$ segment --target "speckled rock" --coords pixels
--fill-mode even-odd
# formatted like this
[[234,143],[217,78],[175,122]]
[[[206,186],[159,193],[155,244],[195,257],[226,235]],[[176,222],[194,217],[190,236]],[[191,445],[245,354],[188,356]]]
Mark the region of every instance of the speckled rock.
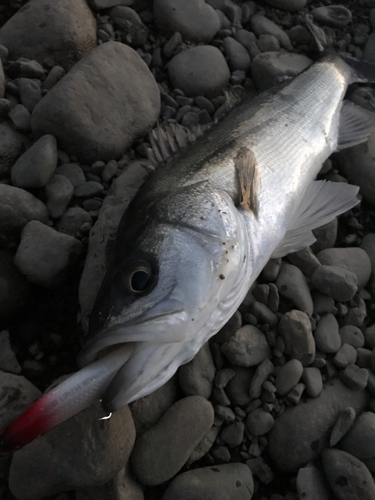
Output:
[[207,500],[211,499],[220,500],[234,499],[239,500],[251,500],[253,494],[254,488],[253,480],[251,470],[245,464],[239,463],[229,463],[231,464],[217,465],[195,469],[184,473],[176,477],[168,487],[161,500]]
[[336,266],[329,266],[323,265],[318,267],[312,276],[312,284],[320,291],[333,298],[338,301],[346,302],[353,298],[358,288],[356,275],[352,272]]
[[317,254],[317,257],[321,263],[321,264],[326,265],[338,266],[352,272],[356,275],[358,289],[363,288],[369,280],[371,272],[371,262],[366,252],[361,248],[353,247],[343,248],[339,248],[332,248],[323,250]]
[[34,109],[32,116],[32,131],[38,136],[45,133],[55,135],[60,149],[86,163],[91,163],[97,160],[107,161],[118,157],[136,138],[142,136],[155,122],[160,112],[160,99],[159,90],[152,74],[138,54],[131,48],[119,42],[109,42],[98,46],[74,66],[72,70],[55,85]]
[[307,400],[303,405],[298,405],[292,408],[287,408],[281,416],[276,419],[275,425],[269,436],[269,448],[271,456],[276,462],[278,467],[285,471],[295,471],[317,457],[326,446],[329,440],[331,429],[340,411],[351,405],[358,414],[364,409],[367,403],[368,396],[365,391],[352,391],[343,384],[340,379],[336,378],[325,384],[322,392],[319,397]]
[[41,64],[47,57],[52,57],[54,62],[69,70],[79,59],[95,47],[96,43],[96,27],[95,18],[84,0],[60,0],[56,2],[49,0],[35,0],[26,4],[0,28],[0,43],[8,48],[10,56],[13,60],[22,57],[38,60]]
[[188,96],[197,96],[202,95],[210,97],[217,95],[228,83],[230,76],[230,72],[226,61],[223,55],[218,48],[206,45],[202,45],[182,51],[171,60],[168,65],[168,73],[174,87],[180,89]]
[[311,323],[306,313],[298,310],[292,310],[292,311],[285,313],[280,320],[278,327],[280,333],[285,343],[285,352],[294,358],[299,360],[305,366],[309,365],[314,360],[316,350],[315,341],[312,332]]
[[198,352],[194,358],[188,363],[181,366],[178,371],[180,387],[186,396],[199,395],[207,399],[209,399],[212,390],[213,382],[215,375],[215,366],[214,366],[208,343],[206,343]]
[[313,303],[309,287],[305,277],[300,269],[294,265],[283,262],[276,282],[280,295],[292,301],[296,307],[298,309],[311,316],[313,312]]
[[150,485],[158,485],[172,478],[182,467],[186,462],[194,449],[209,431],[213,423],[214,413],[212,406],[208,401],[200,396],[190,396],[177,402],[168,410],[154,427],[144,433],[136,442],[131,458],[132,469],[142,484]]
[[267,342],[265,335],[257,328],[251,325],[244,325],[227,341],[222,346],[222,351],[231,363],[237,366],[249,367],[258,365],[260,363],[265,359],[271,358],[271,350]]

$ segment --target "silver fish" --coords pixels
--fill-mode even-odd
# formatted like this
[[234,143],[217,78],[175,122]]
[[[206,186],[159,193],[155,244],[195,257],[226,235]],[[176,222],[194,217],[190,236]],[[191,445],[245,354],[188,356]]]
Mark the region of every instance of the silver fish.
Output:
[[[361,109],[344,99],[348,85],[363,78],[338,56],[330,52],[294,79],[255,98],[246,98],[234,107],[225,118],[193,143],[167,156],[188,141],[179,128],[167,135],[160,128],[154,135],[154,156],[163,161],[146,182],[124,215],[120,225],[112,261],[99,293],[91,320],[91,335],[80,357],[83,368],[54,389],[31,408],[28,417],[10,427],[6,434],[10,443],[17,444],[30,440],[35,428],[45,430],[100,398],[108,410],[113,411],[157,389],[174,374],[180,365],[191,360],[201,347],[228,321],[271,256],[280,257],[308,246],[314,241],[312,230],[357,205],[358,188],[349,184],[314,181],[323,163],[334,151],[366,141],[372,121]],[[35,425],[42,406],[45,425]]]

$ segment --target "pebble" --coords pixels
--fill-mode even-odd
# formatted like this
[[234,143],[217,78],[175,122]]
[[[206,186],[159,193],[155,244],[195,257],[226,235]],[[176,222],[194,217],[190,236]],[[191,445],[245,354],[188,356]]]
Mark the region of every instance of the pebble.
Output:
[[249,368],[233,366],[233,370],[235,371],[235,375],[228,383],[225,390],[229,400],[228,404],[231,403],[235,406],[240,406],[240,407],[248,405],[250,403],[251,399],[249,392],[250,383],[255,369]]
[[228,425],[221,431],[220,436],[221,440],[227,445],[231,448],[237,447],[243,442],[244,432],[245,427],[243,423],[237,421]]
[[299,469],[296,480],[296,486],[298,498],[305,500],[329,500],[330,496],[330,492],[323,474],[319,468],[311,464],[307,466]]
[[[3,371],[14,374],[19,374],[22,370],[20,364],[19,364],[10,344],[10,339],[8,330],[4,330],[0,332],[0,370]],[[0,253],[0,276],[1,274],[1,251]],[[5,318],[2,314],[0,309],[0,318]]]
[[18,105],[14,106],[8,114],[8,116],[13,125],[16,130],[21,131],[29,131],[31,126],[31,116],[29,110],[25,106],[21,104],[16,104]]
[[282,396],[287,395],[300,380],[303,372],[303,365],[298,359],[292,359],[285,363],[279,370],[276,376],[275,382],[275,386],[278,393]]
[[258,365],[251,380],[250,384],[249,393],[251,397],[255,399],[260,397],[262,393],[262,387],[264,383],[268,378],[269,376],[273,374],[275,368],[272,362],[268,358]]
[[207,399],[210,397],[212,391],[214,376],[215,378],[215,368],[210,351],[209,345],[207,342],[198,352],[194,358],[188,363],[181,366],[178,371],[179,381],[180,386],[185,396],[199,395]]
[[13,185],[22,188],[35,188],[44,187],[51,178],[57,166],[57,148],[56,139],[51,135],[44,135],[29,148],[15,163],[11,170],[11,176]]
[[66,210],[57,224],[56,229],[60,232],[73,236],[76,236],[78,232],[83,225],[87,223],[92,224],[92,218],[87,211],[80,207],[71,207]]
[[258,408],[249,413],[246,419],[246,426],[249,432],[254,436],[262,436],[266,434],[274,427],[275,421],[273,417],[270,413],[266,411],[261,408]]
[[[6,324],[23,312],[23,309],[29,298],[30,289],[30,285],[26,278],[23,276],[15,266],[13,261],[14,255],[13,253],[6,250],[0,250],[0,320],[1,324]],[[5,368],[0,365],[0,369],[7,371]],[[0,348],[0,353],[3,351]]]
[[375,412],[367,411],[360,415],[355,419],[354,423],[348,431],[340,441],[340,448],[348,453],[353,455],[359,459],[369,459],[375,457]]
[[55,65],[50,71],[46,78],[42,83],[42,89],[49,90],[50,90],[64,77],[66,72],[65,71],[61,66]]
[[78,187],[86,181],[85,175],[82,169],[79,165],[71,163],[66,163],[58,166],[55,172],[57,175],[61,175],[66,177],[71,183],[74,187]]
[[74,188],[69,179],[64,176],[55,174],[52,177],[45,188],[45,192],[47,200],[46,204],[51,218],[59,218],[65,213],[66,209],[72,198],[73,194]]
[[48,218],[48,211],[45,205],[39,200],[31,194],[24,190],[16,187],[0,183],[0,243],[2,247],[11,247],[18,243],[23,228],[29,221],[36,220],[46,222]]
[[345,367],[343,371],[340,372],[340,376],[344,383],[350,388],[354,391],[360,391],[364,389],[367,385],[368,379],[368,370],[364,368],[360,368],[354,364],[350,364]]
[[370,259],[371,265],[372,275],[375,275],[375,233],[369,233],[364,236],[362,240],[361,247],[367,254]]
[[316,348],[325,353],[336,353],[340,349],[341,345],[341,337],[339,333],[339,326],[337,321],[334,315],[329,313],[322,317],[318,322],[315,329],[314,336],[316,344]]
[[170,59],[175,55],[177,54],[179,50],[182,43],[182,37],[181,33],[177,32],[175,32],[164,46],[163,51],[164,56],[169,60]]
[[339,334],[341,338],[341,342],[342,344],[346,343],[349,344],[355,348],[362,348],[365,343],[365,338],[361,330],[356,326],[351,325],[347,325],[339,329]]
[[278,322],[278,318],[275,313],[270,310],[267,305],[260,302],[255,301],[250,308],[250,313],[254,315],[258,323],[263,324],[269,325],[269,327],[276,326]]
[[354,409],[350,407],[348,407],[339,412],[337,419],[333,427],[331,434],[329,443],[332,448],[334,446],[345,436],[352,426],[354,422],[356,417],[356,413]]
[[348,365],[356,363],[355,362],[357,357],[357,353],[354,347],[346,343],[345,342],[337,352],[334,358],[334,363],[337,367],[342,369],[347,367]]
[[74,189],[74,196],[78,197],[79,198],[92,198],[101,194],[104,190],[104,186],[100,183],[96,181],[88,181],[81,184]]
[[215,411],[215,416],[220,418],[223,422],[228,423],[233,422],[235,419],[235,415],[232,409],[228,407],[219,405],[215,405],[214,409]]
[[217,95],[228,83],[230,76],[230,72],[226,61],[223,55],[218,48],[206,45],[202,45],[182,51],[171,60],[168,65],[168,73],[173,86],[181,90],[188,96],[197,96],[201,95],[209,97]]
[[259,329],[252,325],[245,325],[236,331],[236,332],[229,340],[222,344],[222,352],[233,365],[246,367],[255,366],[262,362],[265,359],[270,359],[272,354],[265,336]]
[[319,259],[315,256],[310,247],[305,248],[299,251],[288,255],[288,260],[295,266],[296,266],[301,270],[303,274],[309,277],[313,274],[316,269],[320,264]]
[[82,244],[75,237],[60,233],[39,221],[34,220],[26,224],[22,231],[20,244],[15,255],[14,261],[18,269],[32,282],[48,288],[54,288],[63,282],[67,277],[69,272],[76,263],[82,251]]
[[187,462],[187,464],[193,463],[199,460],[207,454],[211,449],[217,438],[220,431],[220,425],[213,425],[213,426],[206,435],[200,443],[199,443],[190,456]]
[[153,75],[137,53],[127,45],[117,42],[108,42],[98,46],[76,64],[60,82],[58,86],[53,87],[34,109],[32,116],[32,125],[33,133],[38,136],[44,133],[53,134],[59,143],[59,147],[69,154],[77,157],[82,162],[90,164],[97,160],[108,161],[119,156],[137,138],[144,134],[155,123],[160,111],[160,93]]
[[335,378],[325,384],[319,397],[308,399],[304,404],[285,409],[284,413],[277,418],[273,429],[268,437],[270,455],[280,469],[289,472],[296,471],[316,458],[326,446],[332,427],[337,419],[339,412],[350,406],[358,413],[364,410],[368,397],[365,391],[352,391],[343,384],[339,378]]
[[352,272],[356,275],[358,289],[363,288],[369,280],[371,273],[371,262],[366,252],[361,248],[354,247],[342,248],[338,248],[337,247],[323,250],[316,255],[322,265],[338,266]]
[[367,313],[366,303],[365,302],[360,295],[361,294],[356,294],[353,298],[349,303],[350,306],[346,314],[345,314],[343,323],[346,325],[352,325],[358,327],[362,327]]
[[169,408],[156,425],[144,433],[137,440],[131,458],[132,470],[143,485],[156,485],[161,484],[170,479],[182,468],[195,448],[210,430],[213,424],[214,412],[211,404],[205,399],[200,396],[192,396],[181,399]]
[[183,0],[155,0],[153,7],[155,22],[159,30],[164,34],[172,34],[176,32],[180,32],[184,39],[196,42],[208,42],[213,38],[220,28],[220,20],[215,10],[209,5],[202,0],[191,0],[187,2]]
[[280,294],[284,297],[291,300],[296,307],[300,310],[311,316],[313,312],[313,303],[309,287],[305,277],[300,269],[294,265],[283,262],[278,276],[276,281],[276,285]]
[[337,238],[338,226],[338,221],[337,217],[330,222],[313,230],[313,233],[317,241],[311,245],[312,251],[316,254],[322,250],[328,248],[334,247]]
[[251,23],[252,29],[256,36],[259,37],[265,34],[269,35],[273,35],[279,42],[282,47],[289,51],[293,51],[293,47],[287,34],[275,23],[269,19],[262,15],[256,13],[251,19]]
[[372,351],[368,349],[362,348],[356,348],[357,354],[357,359],[356,364],[361,368],[371,368],[371,361]]
[[297,383],[293,388],[287,395],[287,399],[295,405],[297,405],[300,401],[303,393],[305,389],[305,385],[302,383]]
[[279,332],[283,339],[285,344],[285,352],[302,363],[303,366],[307,366],[314,360],[316,351],[315,340],[312,333],[312,329],[310,320],[306,313],[298,310],[293,310],[286,313],[281,317],[278,327]]
[[235,371],[229,368],[224,368],[217,371],[215,377],[215,386],[219,388],[225,388],[228,383],[235,375]]
[[234,71],[241,70],[245,72],[249,70],[251,63],[250,57],[248,51],[237,41],[231,37],[226,37],[223,42],[223,46],[228,60],[229,66],[233,72]]
[[[303,9],[306,6],[307,0],[266,0],[266,3],[277,8],[291,12],[296,12]],[[311,499],[307,499],[305,500],[309,500]]]
[[0,125],[0,179],[8,176],[11,168],[25,146],[27,141],[26,142],[26,138],[16,131],[6,122],[2,122]]
[[370,472],[364,464],[358,459],[342,450],[334,449],[325,449],[322,454],[322,462],[325,474],[330,486],[338,500],[353,500],[357,499],[366,500],[372,500],[375,496],[375,484]]
[[15,61],[10,62],[9,66],[7,70],[9,75],[13,78],[20,77],[40,79],[44,77],[45,71],[42,65],[38,61],[29,59],[24,57],[21,57]]
[[312,10],[311,13],[314,20],[321,24],[335,27],[342,28],[346,27],[348,23],[352,20],[352,15],[349,9],[343,6],[339,5],[328,6],[318,7]]
[[257,87],[261,90],[266,90],[276,85],[287,78],[290,78],[297,75],[309,66],[311,65],[312,61],[306,56],[302,54],[283,52],[265,52],[256,56],[252,61],[251,68],[252,77]]
[[116,412],[108,419],[102,420],[107,415],[98,403],[82,411],[38,438],[14,454],[10,469],[9,486],[12,493],[16,498],[35,499],[82,487],[101,485],[111,480],[122,467],[126,464],[135,440],[135,430],[130,411],[127,406]]
[[26,78],[19,78],[14,81],[19,89],[20,98],[21,102],[31,113],[37,103],[41,100],[42,96],[41,87],[41,82],[37,80]]
[[148,35],[148,30],[135,10],[127,6],[118,5],[110,10],[109,15],[113,21],[115,26],[119,31],[123,42],[133,47],[143,47],[147,41]]
[[305,386],[308,396],[315,398],[319,396],[322,391],[323,387],[323,382],[321,373],[319,369],[315,367],[305,367],[303,371],[302,377],[301,379]]
[[172,481],[162,496],[162,500],[206,500],[210,499],[221,500],[226,500],[230,498],[241,500],[251,500],[254,492],[254,486],[252,474],[250,468],[241,463],[231,463],[229,464],[217,465],[195,469],[179,475]]
[[321,292],[331,297],[335,300],[342,302],[350,301],[354,296],[358,289],[356,275],[352,272],[337,266],[331,266],[323,265],[318,267],[311,278],[313,286],[317,288]]

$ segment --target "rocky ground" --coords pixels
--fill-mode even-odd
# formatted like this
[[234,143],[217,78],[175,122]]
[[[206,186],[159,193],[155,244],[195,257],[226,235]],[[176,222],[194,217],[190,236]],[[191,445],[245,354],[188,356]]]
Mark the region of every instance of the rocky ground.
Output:
[[[19,415],[56,379],[76,370],[75,362],[121,214],[152,168],[146,157],[147,133],[159,119],[188,126],[209,124],[227,112],[224,89],[264,90],[304,69],[314,57],[309,34],[302,20],[308,11],[330,33],[335,49],[375,63],[375,1],[353,0],[336,7],[331,1],[281,0],[254,1],[206,0],[32,0],[2,2],[0,11],[0,430]],[[368,143],[341,152],[325,162],[319,178],[359,184],[362,204],[317,232],[313,247],[269,263],[228,324],[164,387],[107,418],[98,403],[0,462],[0,499],[109,500],[375,500],[375,462],[375,218],[375,123]],[[375,92],[368,86],[350,88],[350,99],[373,111]]]

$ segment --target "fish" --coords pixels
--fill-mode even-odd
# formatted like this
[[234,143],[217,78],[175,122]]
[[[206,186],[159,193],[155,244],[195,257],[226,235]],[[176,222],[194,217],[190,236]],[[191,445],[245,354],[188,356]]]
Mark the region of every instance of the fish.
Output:
[[98,294],[90,321],[90,335],[79,357],[81,369],[42,397],[3,432],[3,439],[9,449],[18,448],[99,399],[108,411],[112,412],[156,390],[172,377],[181,365],[190,361],[204,344],[223,327],[237,309],[270,258],[281,257],[311,245],[315,239],[311,230],[327,223],[358,204],[358,187],[348,184],[314,180],[324,162],[333,152],[366,141],[373,121],[361,108],[344,99],[349,84],[368,78],[328,48],[321,29],[310,26],[325,53],[314,63],[296,77],[251,98],[245,97],[236,102],[226,116],[203,134],[193,134],[177,126],[159,127],[151,135],[151,158],[160,164],[146,181],[124,214],[119,227],[111,262]]

